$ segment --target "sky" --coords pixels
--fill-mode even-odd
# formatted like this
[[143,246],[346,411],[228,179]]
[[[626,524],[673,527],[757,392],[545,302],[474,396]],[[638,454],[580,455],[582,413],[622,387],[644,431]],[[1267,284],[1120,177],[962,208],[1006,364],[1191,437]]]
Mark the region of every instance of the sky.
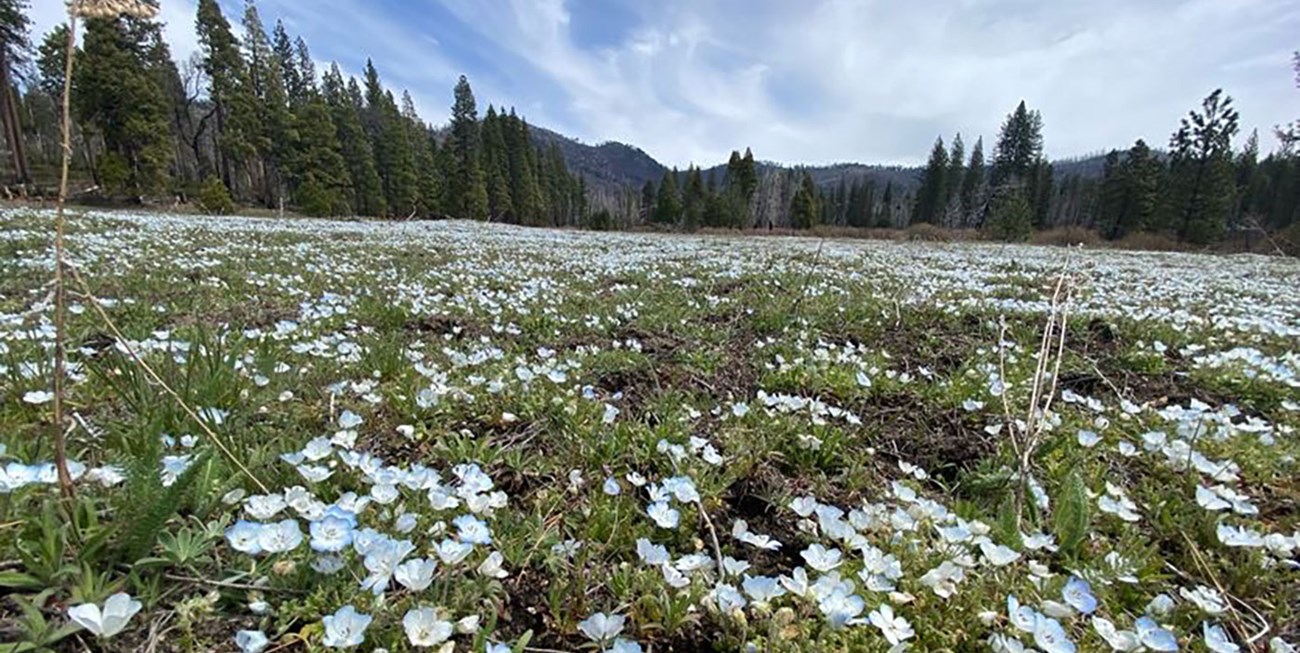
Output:
[[[634,144],[670,167],[724,162],[731,150],[751,147],[757,158],[791,164],[853,163],[923,164],[936,137],[961,133],[969,148],[982,135],[990,148],[1003,118],[1022,99],[1043,114],[1045,150],[1055,160],[1126,147],[1139,137],[1163,147],[1183,115],[1219,86],[1235,99],[1244,133],[1259,127],[1263,149],[1273,148],[1272,126],[1300,118],[1300,93],[1290,64],[1293,51],[1300,49],[1300,1],[1283,0],[257,0],[268,31],[278,17],[293,34],[304,36],[318,62],[337,61],[345,72],[357,74],[372,57],[387,86],[410,91],[424,119],[438,125],[448,120],[455,79],[467,74],[483,112],[489,104],[513,106],[531,122],[593,144],[611,140]],[[161,0],[168,42],[182,61],[198,48],[192,21],[197,0]],[[36,35],[61,20],[62,1],[32,0]],[[220,0],[233,24],[242,16],[243,0]]]

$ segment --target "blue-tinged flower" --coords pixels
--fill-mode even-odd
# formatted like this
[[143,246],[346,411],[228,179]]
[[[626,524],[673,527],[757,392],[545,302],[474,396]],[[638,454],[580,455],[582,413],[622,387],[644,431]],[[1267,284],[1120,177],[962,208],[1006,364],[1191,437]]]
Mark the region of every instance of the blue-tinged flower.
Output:
[[841,585],[835,587],[832,591],[819,601],[819,608],[832,629],[839,629],[850,623],[855,622],[865,608],[865,602],[861,597],[850,593]]
[[270,553],[281,553],[295,550],[302,542],[304,536],[296,519],[286,519],[279,522],[262,526],[259,536],[259,543],[263,551]]
[[1008,613],[1011,624],[1021,631],[1027,633],[1031,633],[1034,631],[1036,622],[1039,616],[1038,612],[1029,606],[1022,606],[1015,595],[1009,595],[1007,601]]
[[404,562],[396,566],[393,576],[396,581],[413,592],[419,592],[429,587],[432,582],[434,573],[437,568],[437,559],[416,558]]
[[1122,652],[1134,651],[1141,646],[1138,634],[1132,631],[1118,630],[1111,621],[1095,615],[1092,620],[1093,627],[1099,636],[1108,643],[1112,650]]
[[1096,610],[1097,601],[1091,590],[1090,584],[1086,580],[1076,577],[1071,577],[1067,582],[1062,592],[1062,596],[1066,603],[1083,614],[1091,614]]
[[259,523],[239,520],[225,531],[225,536],[229,544],[237,551],[250,555],[257,555],[262,553],[263,549],[260,543],[260,537],[263,525]]
[[322,621],[324,630],[323,645],[330,648],[351,648],[361,645],[365,640],[365,632],[373,620],[371,615],[360,613],[351,605],[345,605],[333,614],[325,616]]
[[890,604],[884,603],[877,610],[870,612],[869,619],[871,624],[877,627],[893,647],[914,636],[915,632],[909,622],[904,618],[895,614]]
[[314,551],[334,553],[342,551],[353,542],[354,534],[354,522],[348,518],[328,514],[320,520],[311,522],[309,528],[311,536],[310,546]]
[[1149,617],[1144,616],[1137,620],[1135,626],[1140,642],[1145,647],[1157,652],[1171,652],[1179,650],[1177,639],[1172,632],[1159,626],[1159,624]]
[[363,564],[370,573],[362,582],[361,589],[368,589],[377,595],[383,593],[387,588],[390,580],[397,567],[405,557],[415,550],[415,545],[408,541],[388,539],[373,546],[364,557]]
[[424,607],[408,611],[403,618],[403,627],[410,643],[416,647],[434,647],[450,639],[455,631],[452,622],[439,618],[437,611],[433,608]]
[[765,604],[785,594],[786,590],[781,585],[776,578],[765,576],[746,576],[742,583],[742,590],[756,602]]
[[456,541],[451,539],[445,539],[438,544],[437,549],[437,553],[443,564],[452,565],[458,564],[467,558],[473,550],[473,545],[469,543]]
[[614,639],[622,632],[627,618],[621,615],[596,612],[578,623],[579,630],[591,641],[601,644]]
[[266,648],[269,643],[269,639],[263,631],[257,630],[241,630],[236,633],[234,640],[236,645],[242,653],[260,653]]
[[1240,647],[1234,643],[1221,626],[1214,624],[1212,625],[1207,621],[1202,624],[1205,643],[1206,647],[1215,653],[1239,653]]
[[132,617],[141,610],[142,604],[128,594],[120,592],[109,597],[102,608],[92,603],[79,604],[68,609],[68,616],[75,623],[100,638],[110,638],[123,630]]
[[743,595],[733,585],[722,583],[718,583],[711,592],[710,596],[720,612],[725,614],[729,614],[737,610],[743,609],[747,603]]
[[613,496],[621,495],[622,490],[616,478],[609,477],[605,479],[603,486],[603,491],[606,495]]
[[617,638],[610,646],[606,653],[642,653],[643,650],[639,643],[621,638]]
[[1034,643],[1046,653],[1075,653],[1077,647],[1068,637],[1064,629],[1057,620],[1040,614],[1036,617],[1033,633]]
[[820,572],[828,572],[840,566],[842,559],[842,552],[838,549],[826,547],[818,543],[812,543],[800,554],[810,567]]
[[485,522],[472,515],[461,515],[453,520],[452,524],[458,528],[458,540],[469,544],[482,545],[490,545],[492,541],[491,531]]
[[646,509],[647,514],[660,528],[669,529],[675,528],[679,524],[680,518],[680,513],[675,509],[669,506],[667,502],[659,501],[650,504]]
[[647,538],[639,538],[636,543],[637,553],[644,564],[651,566],[657,566],[669,562],[670,558],[669,552],[664,546],[651,543]]

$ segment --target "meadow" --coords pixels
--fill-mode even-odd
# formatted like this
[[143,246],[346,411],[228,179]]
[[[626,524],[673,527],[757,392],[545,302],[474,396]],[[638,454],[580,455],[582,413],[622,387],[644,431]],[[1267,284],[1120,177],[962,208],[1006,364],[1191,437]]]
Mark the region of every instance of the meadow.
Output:
[[0,212],[0,636],[0,652],[241,650],[636,651],[1294,651],[1300,639],[1300,265],[1293,259],[963,243],[888,243],[805,238],[589,233],[463,222],[367,222],[80,212],[70,219],[70,451],[75,497],[61,499],[52,462],[52,213],[11,209]]

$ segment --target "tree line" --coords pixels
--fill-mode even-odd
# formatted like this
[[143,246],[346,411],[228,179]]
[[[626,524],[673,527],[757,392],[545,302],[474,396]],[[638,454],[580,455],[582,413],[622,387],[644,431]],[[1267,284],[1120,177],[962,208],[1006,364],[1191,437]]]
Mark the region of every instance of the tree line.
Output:
[[[904,228],[918,224],[983,231],[996,239],[1023,240],[1036,230],[1074,226],[1095,231],[1105,239],[1118,239],[1140,232],[1158,233],[1193,244],[1205,245],[1240,232],[1276,232],[1295,226],[1300,208],[1300,122],[1274,130],[1281,147],[1261,160],[1258,133],[1252,133],[1239,151],[1231,144],[1239,129],[1239,117],[1229,96],[1217,89],[1183,119],[1170,138],[1167,151],[1156,151],[1141,139],[1127,150],[1106,153],[1101,170],[1059,173],[1044,154],[1042,115],[1021,102],[1004,120],[989,161],[980,137],[967,155],[963,135],[957,134],[949,145],[937,138],[914,186],[880,185],[866,175],[817,184],[810,169],[772,169],[756,174],[750,150],[742,158],[734,152],[726,169],[710,171],[704,179],[698,167],[666,173],[658,186],[645,184],[637,214],[646,221],[691,229],[698,227],[776,227],[804,229],[821,225],[843,227]],[[1300,55],[1295,65],[1300,76]]]
[[[101,195],[136,199],[166,197],[197,201],[210,212],[229,212],[236,204],[278,209],[286,207],[311,215],[422,218],[450,216],[538,225],[577,225],[587,212],[585,183],[569,171],[557,146],[543,149],[535,145],[527,122],[513,111],[491,107],[481,119],[470,84],[463,75],[455,86],[450,126],[437,131],[419,117],[409,92],[399,98],[385,88],[375,64],[368,61],[361,79],[344,75],[336,63],[320,75],[304,39],[291,37],[280,21],[268,32],[253,1],[247,2],[242,19],[243,36],[238,38],[216,0],[199,0],[194,22],[200,50],[180,67],[174,62],[158,21],[129,18],[87,20],[75,56],[72,95],[74,172]],[[59,102],[64,88],[67,26],[56,27],[33,49],[28,41],[28,21],[23,0],[0,0],[0,67],[8,93],[0,106],[10,179],[20,185],[53,178],[60,156]]]

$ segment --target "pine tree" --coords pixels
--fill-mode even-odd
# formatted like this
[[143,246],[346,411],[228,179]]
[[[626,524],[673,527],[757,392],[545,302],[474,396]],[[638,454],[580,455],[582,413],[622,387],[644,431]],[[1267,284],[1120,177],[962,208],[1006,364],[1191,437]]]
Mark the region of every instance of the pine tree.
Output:
[[281,21],[277,21],[276,25],[273,31],[273,50],[282,80],[281,82],[291,106],[299,107],[305,104],[309,98],[307,83],[299,74],[298,63],[294,45]]
[[449,209],[454,216],[466,219],[482,220],[488,217],[488,200],[486,182],[482,165],[481,138],[474,97],[467,78],[462,75],[455,88],[450,129],[449,147],[453,164],[452,176],[449,180]]
[[975,217],[983,213],[985,165],[983,150],[982,138],[979,138],[973,148],[961,187],[961,203],[964,209],[964,224],[969,224],[975,222]]
[[344,215],[350,212],[354,199],[354,191],[341,143],[333,126],[331,108],[323,97],[314,94],[303,108],[302,118],[304,127],[301,131],[297,164],[299,171],[294,193],[294,203],[304,212],[310,215]]
[[[386,204],[381,181],[376,170],[372,150],[361,121],[359,91],[353,79],[353,89],[347,88],[338,66],[334,64],[325,76],[322,85],[322,96],[329,108],[337,140],[351,179],[352,193],[350,200],[350,209],[360,215],[374,217],[384,215],[386,211]],[[314,126],[304,123],[304,127]]]
[[920,188],[917,193],[912,219],[913,223],[936,223],[946,202],[947,191],[946,177],[949,165],[948,152],[941,137],[935,141],[929,160],[921,178]]
[[641,192],[639,210],[639,217],[642,222],[649,222],[654,208],[655,200],[655,187],[652,181],[647,180],[643,186]]
[[1171,138],[1169,211],[1172,224],[1180,238],[1199,244],[1205,244],[1223,234],[1235,203],[1235,187],[1232,164],[1231,139],[1238,131],[1238,115],[1231,105],[1233,100],[1218,89],[1203,101],[1201,111],[1191,111]]
[[1104,161],[1097,208],[1098,217],[1096,223],[1104,238],[1114,239],[1119,237],[1122,227],[1124,208],[1129,182],[1126,169],[1121,158],[1121,153],[1117,150],[1110,150]]
[[809,171],[804,170],[800,184],[792,199],[790,211],[792,227],[796,229],[808,229],[817,225],[821,210],[819,192]]
[[1017,186],[1005,185],[996,191],[990,209],[990,215],[986,228],[993,238],[1006,241],[1022,241],[1027,239],[1032,232],[1033,220],[1033,208],[1027,198],[1025,188]]
[[242,164],[257,155],[253,140],[259,131],[256,124],[255,101],[250,91],[247,73],[238,42],[216,0],[199,0],[196,22],[203,68],[208,78],[208,95],[214,106],[216,124],[216,166],[222,182],[237,200],[241,198],[242,184],[236,184],[238,174],[247,168]]
[[9,150],[14,182],[24,184],[31,181],[22,133],[21,121],[13,88],[16,74],[29,60],[31,46],[28,34],[31,21],[27,16],[28,7],[25,0],[0,0],[0,123],[3,127],[5,142]]
[[1054,169],[1051,163],[1041,158],[1034,168],[1030,185],[1026,197],[1031,203],[1034,226],[1041,229],[1049,227],[1050,210],[1054,186]]
[[955,226],[959,224],[964,213],[962,201],[962,187],[964,179],[965,165],[965,149],[962,137],[959,132],[954,138],[948,158],[948,168],[945,174],[945,197],[941,217],[945,226]]
[[502,122],[494,107],[490,105],[480,127],[483,137],[483,164],[487,185],[489,213],[492,219],[503,218],[511,222],[518,222],[512,200],[508,156]]
[[296,127],[290,110],[279,59],[266,33],[254,3],[248,0],[243,23],[245,35],[244,44],[251,93],[256,102],[255,107],[259,132],[253,136],[253,147],[262,154],[260,162],[260,176],[263,180],[262,199],[266,206],[274,207],[280,202],[286,182],[284,169],[295,155]]
[[683,192],[682,209],[682,220],[684,228],[689,231],[693,231],[699,228],[703,222],[707,199],[705,187],[702,179],[700,169],[693,165],[688,167],[686,185]]
[[1142,139],[1138,139],[1125,156],[1124,173],[1128,186],[1118,236],[1146,229],[1154,223],[1159,205],[1159,192],[1165,166]]
[[157,23],[134,18],[88,19],[80,65],[74,79],[74,98],[79,120],[94,127],[103,140],[104,153],[99,162],[98,181],[110,191],[140,196],[157,193],[164,189],[172,151],[167,98],[159,83],[160,77],[151,65],[150,46],[159,38],[160,28]]
[[1041,115],[1036,111],[1029,111],[1022,100],[1016,108],[1007,118],[1000,131],[993,161],[993,169],[989,180],[992,187],[999,190],[1007,185],[1028,186],[1042,157],[1043,148]]
[[656,223],[667,225],[676,224],[681,216],[681,199],[677,189],[677,171],[675,169],[665,173],[659,185],[655,206],[654,219]]

